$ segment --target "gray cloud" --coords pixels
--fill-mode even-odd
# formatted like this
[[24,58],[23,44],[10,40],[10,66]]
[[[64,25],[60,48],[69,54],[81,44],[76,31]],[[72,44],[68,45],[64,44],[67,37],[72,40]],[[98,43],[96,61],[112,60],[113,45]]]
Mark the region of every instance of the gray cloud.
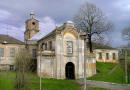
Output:
[[[29,16],[30,11],[33,10],[36,12],[37,17],[43,26],[46,27],[46,25],[44,21],[43,22],[43,18],[48,17],[54,21],[54,22],[47,25],[50,25],[59,24],[63,23],[68,20],[72,20],[73,16],[75,15],[78,10],[78,9],[80,6],[81,5],[87,1],[88,1],[95,4],[100,8],[101,8],[108,18],[110,20],[115,23],[115,32],[114,30],[112,34],[111,32],[112,42],[113,46],[117,46],[122,44],[123,42],[121,38],[121,32],[124,27],[129,25],[130,21],[130,17],[129,19],[130,13],[130,4],[129,6],[130,1],[128,0],[1,0],[0,3],[0,28],[3,29],[2,25],[7,25],[11,27],[14,27],[18,29],[24,29],[24,23],[25,21]],[[16,30],[12,32],[18,31],[19,30]],[[10,29],[10,34],[12,31]],[[118,39],[118,43],[116,42]],[[12,34],[15,36],[17,35]],[[1,30],[0,34],[2,32]],[[20,33],[22,33],[21,30]],[[22,37],[21,35],[20,39]],[[118,36],[115,36],[116,35]]]

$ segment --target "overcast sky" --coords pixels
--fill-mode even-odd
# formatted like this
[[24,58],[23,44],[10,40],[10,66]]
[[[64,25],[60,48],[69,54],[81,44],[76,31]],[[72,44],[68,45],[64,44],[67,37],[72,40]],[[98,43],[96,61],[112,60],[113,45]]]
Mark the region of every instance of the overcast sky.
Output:
[[0,0],[0,33],[3,34],[8,34],[19,39],[23,39],[23,33],[25,30],[25,19],[26,21],[29,17],[29,14],[31,10],[35,11],[37,19],[40,21],[40,29],[45,33],[46,33],[55,28],[56,25],[59,25],[69,20],[72,20],[74,15],[75,15],[78,10],[79,7],[87,1],[92,3],[96,5],[105,13],[109,20],[111,20],[115,25],[115,29],[111,34],[111,44],[114,46],[119,46],[124,44],[125,43],[121,38],[121,30],[125,27],[130,25],[130,0]]

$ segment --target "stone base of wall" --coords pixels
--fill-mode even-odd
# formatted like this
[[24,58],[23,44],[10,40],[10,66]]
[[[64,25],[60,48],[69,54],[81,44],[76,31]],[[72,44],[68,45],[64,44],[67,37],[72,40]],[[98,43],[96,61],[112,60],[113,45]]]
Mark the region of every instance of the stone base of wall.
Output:
[[96,59],[95,54],[91,53],[87,53],[85,60],[86,58],[86,67],[87,77],[90,77],[96,74]]
[[11,70],[15,70],[15,69],[14,65],[4,64],[0,64],[0,71]]

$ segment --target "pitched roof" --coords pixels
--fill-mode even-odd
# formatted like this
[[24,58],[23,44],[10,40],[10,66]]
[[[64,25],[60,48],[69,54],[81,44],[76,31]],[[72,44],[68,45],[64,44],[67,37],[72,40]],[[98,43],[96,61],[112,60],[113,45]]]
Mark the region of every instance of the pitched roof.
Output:
[[93,49],[116,49],[110,46],[106,45],[105,45],[98,43],[93,43],[95,42],[92,43]]
[[21,40],[15,39],[15,38],[8,35],[6,35],[0,34],[0,43],[13,44],[24,44],[24,42],[20,41]]

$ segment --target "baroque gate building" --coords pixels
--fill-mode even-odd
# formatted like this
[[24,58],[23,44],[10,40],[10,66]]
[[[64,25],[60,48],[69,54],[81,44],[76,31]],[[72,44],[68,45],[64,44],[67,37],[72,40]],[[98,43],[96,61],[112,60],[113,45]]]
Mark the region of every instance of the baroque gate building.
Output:
[[[31,19],[29,19],[28,23],[26,23],[25,39],[29,45],[33,46],[34,43],[34,47],[31,48],[32,50],[35,49],[37,50],[37,56],[36,54],[37,60],[37,72],[40,77],[40,75],[44,77],[45,77],[61,79],[74,79],[83,78],[84,76],[84,61],[86,58],[86,70],[87,76],[91,76],[95,74],[96,74],[96,62],[95,58],[89,58],[86,56],[85,58],[84,38],[83,38],[81,33],[78,33],[72,21],[68,21],[62,25],[58,27],[57,27],[51,32],[46,35],[44,35],[40,38],[36,40],[34,37],[40,33],[39,30],[38,28],[37,30],[38,25],[39,25],[37,21],[31,13]],[[27,29],[30,28],[30,25],[33,26],[35,26],[34,29]],[[33,32],[35,33],[32,33]],[[32,37],[29,37],[30,36]]]

